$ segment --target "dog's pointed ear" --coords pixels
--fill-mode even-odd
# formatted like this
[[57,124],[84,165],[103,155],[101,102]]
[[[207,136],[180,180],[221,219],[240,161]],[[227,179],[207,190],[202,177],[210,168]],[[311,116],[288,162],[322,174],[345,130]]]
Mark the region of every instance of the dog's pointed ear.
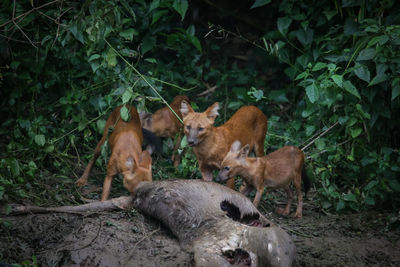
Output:
[[230,151],[233,152],[238,152],[240,150],[241,146],[241,144],[239,140],[235,140],[237,141],[234,141],[231,145]]
[[180,111],[182,115],[182,118],[185,118],[189,113],[194,112],[193,108],[191,106],[187,101],[183,100],[181,103],[181,106]]
[[133,171],[135,169],[136,169],[137,166],[135,165],[137,165],[135,161],[132,156],[129,156],[125,163],[125,167],[126,166],[128,170]]
[[208,118],[214,123],[214,122],[216,118],[219,114],[218,112],[219,108],[219,104],[220,103],[216,102],[214,104],[207,108],[207,110],[205,112]]
[[248,157],[249,152],[249,148],[250,148],[248,144],[247,144],[240,149],[238,157],[242,159],[246,159],[244,158]]
[[140,156],[139,162],[140,166],[145,168],[148,169],[151,167],[152,159],[148,150],[147,149],[143,151],[142,152]]

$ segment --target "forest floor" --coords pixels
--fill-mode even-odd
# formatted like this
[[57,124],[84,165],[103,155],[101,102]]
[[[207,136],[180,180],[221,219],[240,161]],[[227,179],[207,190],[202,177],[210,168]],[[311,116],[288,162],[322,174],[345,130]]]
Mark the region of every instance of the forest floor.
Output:
[[[36,262],[38,266],[171,266],[193,266],[192,254],[180,249],[177,239],[159,222],[143,215],[135,210],[127,211],[95,213],[85,216],[81,215],[61,213],[35,214],[1,217],[0,240],[0,263],[16,263],[20,264]],[[312,203],[312,198],[305,201],[302,219],[284,218],[275,214],[273,205],[285,203],[284,195],[278,192],[274,201],[263,201],[260,207],[260,211],[287,231],[296,242],[298,266],[400,266],[400,218],[397,218],[396,229],[388,224],[389,213],[373,211],[350,214],[328,214],[320,212]]]

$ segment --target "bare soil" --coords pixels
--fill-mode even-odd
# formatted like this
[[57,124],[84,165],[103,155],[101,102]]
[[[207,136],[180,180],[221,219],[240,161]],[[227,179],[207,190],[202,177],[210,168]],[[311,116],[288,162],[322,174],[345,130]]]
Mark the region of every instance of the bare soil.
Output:
[[[181,249],[175,237],[160,223],[133,210],[128,212],[108,212],[92,214],[87,216],[55,213],[51,214],[36,214],[1,217],[2,221],[7,223],[0,224],[0,262],[9,264],[31,262],[36,258],[39,266],[193,266],[192,254]],[[291,234],[297,246],[297,257],[299,266],[400,266],[400,229],[388,226],[388,213],[366,212],[356,214],[332,215],[322,213],[306,201],[302,219],[285,218],[277,215],[273,212],[275,204],[271,205],[264,201],[260,207],[261,211]],[[398,225],[399,221],[392,225]]]

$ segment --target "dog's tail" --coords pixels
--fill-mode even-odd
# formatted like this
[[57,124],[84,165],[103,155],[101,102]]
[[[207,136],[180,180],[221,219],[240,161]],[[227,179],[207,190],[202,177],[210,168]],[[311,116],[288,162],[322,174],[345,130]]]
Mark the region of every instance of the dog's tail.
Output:
[[307,192],[310,190],[311,186],[311,182],[309,178],[305,169],[305,167],[303,167],[302,172],[303,187],[304,187],[303,189],[305,194],[305,198],[307,196]]
[[151,146],[153,151],[160,153],[162,152],[162,141],[160,137],[156,135],[152,132],[143,128],[142,129],[142,130],[144,141],[145,144]]

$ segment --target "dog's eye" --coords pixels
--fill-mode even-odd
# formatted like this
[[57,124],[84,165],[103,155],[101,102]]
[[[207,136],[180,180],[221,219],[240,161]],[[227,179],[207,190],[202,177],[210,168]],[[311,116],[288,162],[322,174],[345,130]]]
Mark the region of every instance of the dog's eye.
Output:
[[225,166],[224,169],[225,171],[229,171],[230,169],[230,167],[229,166]]
[[198,130],[199,131],[203,131],[205,129],[203,127],[199,127]]
[[192,128],[190,127],[192,126],[188,125],[186,126],[187,130],[190,130]]

